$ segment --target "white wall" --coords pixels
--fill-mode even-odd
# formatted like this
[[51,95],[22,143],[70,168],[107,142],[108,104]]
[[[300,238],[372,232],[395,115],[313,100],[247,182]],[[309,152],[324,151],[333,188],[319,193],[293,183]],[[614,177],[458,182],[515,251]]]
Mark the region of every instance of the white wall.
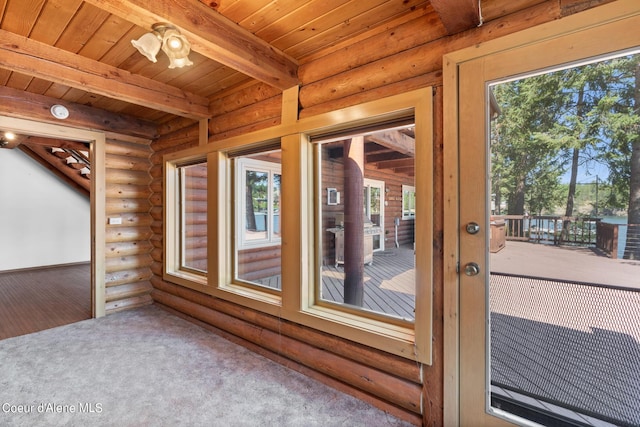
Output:
[[67,185],[45,168],[18,149],[0,149],[0,271],[42,266],[90,261],[90,204],[89,199]]

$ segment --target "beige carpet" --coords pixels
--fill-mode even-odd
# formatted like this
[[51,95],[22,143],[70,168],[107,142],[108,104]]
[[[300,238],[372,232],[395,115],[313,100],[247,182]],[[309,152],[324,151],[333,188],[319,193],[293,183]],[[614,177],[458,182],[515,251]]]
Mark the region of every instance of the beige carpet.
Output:
[[365,403],[282,366],[154,306],[142,308],[0,341],[0,426],[178,426],[401,426],[407,424]]

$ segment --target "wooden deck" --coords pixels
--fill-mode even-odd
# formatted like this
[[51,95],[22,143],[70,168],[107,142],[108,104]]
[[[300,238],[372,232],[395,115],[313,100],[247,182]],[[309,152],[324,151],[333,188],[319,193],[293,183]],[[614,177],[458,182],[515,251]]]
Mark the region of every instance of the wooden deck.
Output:
[[[374,252],[372,264],[364,266],[364,309],[397,317],[412,321],[415,317],[415,259],[413,247],[400,247],[378,252]],[[322,298],[327,301],[344,303],[344,270],[342,266],[327,265],[322,267]],[[256,280],[255,283],[276,289],[281,289],[280,274],[260,280]]]
[[[382,313],[413,321],[415,317],[415,259],[412,247],[401,247],[373,253],[373,264],[364,266],[364,308],[371,311]],[[341,303],[344,301],[344,270],[342,266],[331,266],[322,267],[322,296],[324,300]]]
[[507,241],[504,249],[490,255],[490,271],[495,272],[536,277],[550,278],[563,280],[640,289],[640,261],[632,261],[620,259],[612,259],[600,251],[592,247],[562,246],[514,241]]
[[505,249],[490,256],[491,270],[490,300],[491,318],[491,357],[493,392],[533,407],[558,413],[583,425],[603,426],[618,425],[640,425],[640,270],[640,262],[610,258],[591,248],[563,246],[507,241]]

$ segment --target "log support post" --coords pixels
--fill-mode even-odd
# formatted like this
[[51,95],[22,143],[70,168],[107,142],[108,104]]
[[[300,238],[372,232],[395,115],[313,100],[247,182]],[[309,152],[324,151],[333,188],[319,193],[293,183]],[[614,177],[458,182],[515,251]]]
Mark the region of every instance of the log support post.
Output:
[[363,193],[364,179],[363,175],[364,167],[364,137],[358,136],[344,142],[344,190],[345,194],[344,217],[344,269],[345,273],[344,294],[344,302],[351,305],[362,306],[364,294],[364,210]]

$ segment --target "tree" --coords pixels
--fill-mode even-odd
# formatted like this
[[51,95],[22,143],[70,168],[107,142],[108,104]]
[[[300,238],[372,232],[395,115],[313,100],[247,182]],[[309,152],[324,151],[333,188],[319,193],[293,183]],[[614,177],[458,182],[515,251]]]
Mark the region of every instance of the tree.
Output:
[[[611,183],[616,195],[627,195],[626,199],[628,223],[627,236],[623,258],[640,260],[640,211],[640,55],[633,55],[615,59],[610,62],[615,70],[611,78],[611,92],[608,98],[603,99],[600,108],[604,121],[603,132],[610,141],[609,146],[603,147],[601,156],[609,167]],[[621,197],[611,200],[620,204],[624,203]]]
[[[494,94],[502,112],[492,124],[491,146],[492,176],[500,178],[494,181],[492,191],[496,196],[496,200],[501,200],[504,193],[507,197],[507,214],[512,215],[523,215],[527,207],[532,211],[537,212],[554,204],[554,199],[560,175],[562,171],[557,161],[557,148],[552,140],[543,136],[556,124],[562,113],[563,100],[567,95],[562,92],[562,79],[557,73],[532,77],[501,84],[493,87]],[[543,181],[546,188],[542,192],[540,186]]]

